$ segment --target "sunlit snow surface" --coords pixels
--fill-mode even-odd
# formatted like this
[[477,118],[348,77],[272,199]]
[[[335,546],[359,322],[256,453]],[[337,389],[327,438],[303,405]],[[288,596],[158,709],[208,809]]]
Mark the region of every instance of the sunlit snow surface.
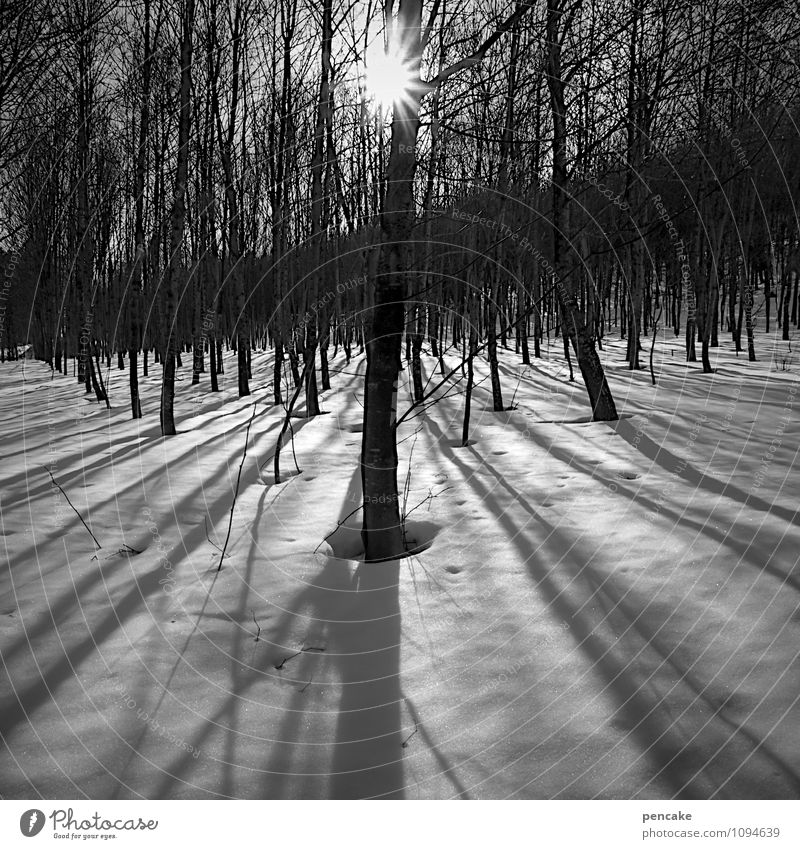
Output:
[[[270,460],[283,411],[270,405],[271,354],[253,354],[253,397],[237,399],[234,359],[228,358],[222,394],[191,386],[185,364],[176,402],[177,437],[159,437],[157,366],[143,382],[145,419],[130,421],[125,370],[108,375],[113,409],[106,412],[70,380],[33,361],[0,366],[3,572],[0,590],[1,707],[0,796],[33,798],[326,797],[487,798],[795,798],[800,797],[798,483],[800,356],[775,337],[757,336],[757,364],[736,356],[726,335],[713,353],[714,375],[684,361],[681,341],[669,332],[656,347],[657,384],[625,367],[623,343],[607,341],[603,357],[622,419],[615,424],[590,424],[583,386],[569,383],[559,339],[529,368],[512,351],[500,351],[507,413],[492,413],[488,378],[475,390],[472,445],[460,448],[463,398],[455,393],[400,427],[400,489],[411,467],[409,540],[428,548],[396,563],[359,565],[358,513],[330,540],[322,542],[358,504],[363,357],[333,359],[333,389],[322,397],[327,416],[293,419],[298,475],[288,445],[282,454],[285,481],[275,486]],[[224,565],[217,571],[252,403],[258,403]],[[48,467],[103,546],[99,551],[43,467]],[[400,388],[401,413],[410,398],[406,383]],[[426,380],[437,363],[424,357]]]

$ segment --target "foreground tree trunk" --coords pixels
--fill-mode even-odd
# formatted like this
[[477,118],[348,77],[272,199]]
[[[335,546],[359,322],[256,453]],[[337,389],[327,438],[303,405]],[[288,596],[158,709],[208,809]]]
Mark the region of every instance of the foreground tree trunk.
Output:
[[462,69],[481,62],[488,49],[528,11],[529,5],[518,3],[515,11],[473,54],[439,73],[434,80],[422,82],[420,78],[421,57],[424,48],[421,0],[399,0],[395,17],[391,18],[392,4],[387,2],[386,25],[389,29],[388,43],[404,63],[411,81],[405,94],[394,105],[390,154],[386,172],[386,189],[381,214],[381,241],[377,274],[372,281],[374,297],[366,349],[367,361],[365,383],[362,449],[360,465],[364,503],[362,533],[366,561],[391,559],[403,554],[403,539],[397,487],[396,411],[398,379],[401,367],[401,344],[405,321],[405,306],[415,213],[413,189],[416,167],[416,146],[421,98],[434,91],[448,78]]
[[[378,272],[373,282],[374,304],[366,347],[366,368],[361,465],[361,475],[364,501],[362,534],[366,560],[384,560],[399,556],[404,549],[397,486],[397,453],[395,428],[398,378],[401,367],[401,340],[405,322],[405,300],[407,288],[408,252],[415,219],[413,188],[416,166],[416,150],[421,92],[419,87],[394,104],[390,155],[387,168],[386,193],[381,216],[381,241]],[[418,0],[401,0],[395,27],[397,35],[394,47],[407,62],[414,79],[418,81],[422,48],[421,37],[422,3]]]

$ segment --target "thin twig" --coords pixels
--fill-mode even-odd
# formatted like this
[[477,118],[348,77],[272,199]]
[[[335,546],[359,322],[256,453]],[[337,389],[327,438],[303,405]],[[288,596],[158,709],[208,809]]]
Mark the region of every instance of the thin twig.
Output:
[[318,550],[332,535],[336,533],[346,520],[362,509],[363,505],[359,505],[343,518],[337,522],[337,527],[327,535],[322,540],[315,549],[313,553],[315,554]]
[[220,548],[217,544],[210,540],[208,531],[208,527],[207,516],[204,516],[205,533],[207,540],[216,550],[221,552]]
[[277,670],[281,670],[286,662],[296,657],[303,652],[301,651],[284,658],[279,664],[275,664],[274,667]]
[[254,622],[257,628],[257,632],[253,642],[258,642],[260,637],[261,629],[260,625],[257,621],[253,610],[251,610],[251,614]]
[[79,512],[72,503],[63,488],[54,477],[50,471],[46,466],[42,466],[49,475],[54,484],[55,484],[64,496],[69,505],[78,517],[92,538],[98,550],[103,548]]
[[307,361],[304,365],[303,371],[288,405],[285,407],[286,413],[283,424],[278,436],[273,457],[275,484],[280,484],[280,454],[284,435],[290,424],[290,418],[295,404],[304,385],[306,375],[311,361]]
[[403,748],[407,748],[410,740],[418,731],[418,727],[415,722],[415,727],[413,732],[402,742],[401,747]]
[[403,532],[404,542],[405,544],[405,529],[406,509],[411,481],[411,469],[413,457],[413,454],[417,439],[416,436],[409,452],[408,467],[403,490],[403,506],[401,514],[401,523]]
[[518,381],[516,386],[508,409],[510,410],[515,408],[514,402],[522,379],[523,371],[521,370],[518,377]]
[[298,474],[301,472],[297,460],[295,448],[295,440],[293,426],[291,423],[291,419],[289,419],[290,441],[291,446],[292,450],[293,460]]
[[303,647],[301,650],[285,658],[278,664],[274,665],[274,669],[279,670],[283,668],[285,663],[301,654],[308,652],[323,652],[326,650],[322,647]]
[[653,335],[649,357],[649,365],[652,384],[654,387],[656,384],[653,363],[654,349],[656,341],[658,329],[658,322],[661,316],[663,309],[663,303],[659,306],[659,310],[653,326]]
[[228,528],[224,544],[222,548],[217,572],[220,571],[230,537],[232,528],[233,517],[240,484],[241,474],[247,454],[247,449],[249,438],[250,429],[258,406],[254,403],[252,413],[246,430],[244,450],[241,462],[239,467],[233,499],[230,511]]
[[427,502],[442,495],[445,492],[453,488],[453,486],[448,486],[443,489],[439,492],[434,494],[430,489],[429,494],[409,511],[405,516],[406,519],[409,516],[417,509]]

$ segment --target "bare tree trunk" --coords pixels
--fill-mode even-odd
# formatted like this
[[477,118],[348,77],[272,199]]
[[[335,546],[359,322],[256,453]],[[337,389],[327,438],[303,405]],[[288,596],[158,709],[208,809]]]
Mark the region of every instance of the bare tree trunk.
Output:
[[565,327],[573,346],[589,397],[594,421],[612,421],[618,419],[616,408],[597,352],[586,327],[569,280],[570,270],[564,246],[565,241],[569,244],[569,218],[567,206],[566,111],[561,63],[561,35],[559,26],[565,0],[548,0],[547,7],[547,78],[550,91],[553,120],[553,169],[552,218],[554,283],[557,297],[563,311]]
[[[246,27],[244,10],[241,2],[236,2],[231,27],[232,78],[227,131],[223,128],[219,98],[219,85],[218,72],[212,75],[212,98],[219,141],[220,162],[223,168],[225,194],[228,211],[228,256],[229,272],[235,299],[234,334],[236,338],[238,390],[239,397],[250,396],[249,382],[248,353],[250,342],[250,332],[242,269],[240,202],[236,184],[233,160],[233,148],[237,124],[243,42]],[[215,2],[211,9],[211,26],[214,49],[221,50],[217,37],[216,18],[217,9]]]
[[488,292],[487,307],[486,313],[487,317],[487,353],[490,369],[490,378],[492,390],[493,406],[494,412],[502,412],[504,409],[497,354],[497,292],[498,286],[495,269],[489,269],[492,281]]
[[144,228],[144,202],[145,176],[149,138],[151,74],[152,68],[151,18],[151,0],[144,1],[143,59],[142,64],[142,94],[134,186],[135,210],[135,251],[131,282],[130,336],[129,351],[129,381],[132,419],[140,419],[142,415],[138,378],[138,354],[142,344],[142,300],[143,290],[142,281],[144,273],[146,252]]
[[186,214],[185,199],[188,175],[189,141],[191,118],[191,72],[194,18],[194,0],[186,0],[182,18],[180,110],[179,118],[177,167],[171,215],[170,250],[166,272],[167,277],[166,298],[166,345],[162,381],[161,404],[161,429],[164,436],[175,435],[174,402],[178,329],[177,324],[177,277],[181,267],[181,256]]
[[[471,404],[474,381],[474,361],[477,345],[477,339],[474,326],[469,317],[469,305],[467,309],[466,324],[468,329],[465,335],[465,348],[468,348],[466,359],[467,373],[465,392],[465,402],[462,432],[462,447],[467,447],[469,443],[469,430],[471,411]],[[468,293],[467,298],[468,306],[470,302],[470,297]]]
[[311,168],[311,234],[312,268],[310,278],[310,299],[313,307],[313,316],[307,321],[304,351],[305,390],[307,415],[311,417],[320,414],[315,361],[318,342],[317,319],[319,294],[322,288],[323,277],[322,268],[324,235],[323,230],[323,183],[326,131],[329,120],[330,101],[331,45],[333,35],[332,14],[332,0],[323,0],[321,43],[321,69],[320,84]]
[[[378,275],[373,279],[374,302],[366,348],[366,366],[361,466],[361,475],[364,501],[362,535],[367,560],[384,560],[399,556],[403,550],[403,538],[399,510],[397,483],[397,453],[395,428],[398,378],[401,366],[401,341],[404,328],[409,266],[407,254],[415,221],[413,186],[416,168],[416,149],[421,91],[411,91],[394,105],[391,145],[386,177],[386,191],[381,217],[381,238]],[[396,38],[397,53],[407,62],[415,80],[419,78],[422,48],[421,37],[422,0],[401,0],[390,38]]]

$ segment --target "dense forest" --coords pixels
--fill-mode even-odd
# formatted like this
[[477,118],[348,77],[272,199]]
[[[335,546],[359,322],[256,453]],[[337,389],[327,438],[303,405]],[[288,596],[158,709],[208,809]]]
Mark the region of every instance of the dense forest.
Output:
[[[278,3],[143,2],[124,7],[95,0],[49,4],[24,1],[3,8],[2,133],[4,284],[3,356],[14,357],[21,342],[32,345],[36,356],[107,401],[102,365],[129,369],[131,416],[140,416],[139,373],[162,369],[161,424],[163,435],[175,434],[174,381],[182,368],[217,392],[224,348],[236,350],[239,396],[255,391],[279,405],[302,383],[309,416],[319,412],[318,390],[330,388],[329,350],[370,351],[364,452],[391,466],[391,398],[404,341],[419,406],[430,398],[419,369],[423,349],[435,358],[450,349],[489,360],[495,410],[508,401],[497,367],[497,346],[514,346],[526,363],[540,355],[542,338],[564,335],[564,356],[583,378],[596,419],[614,420],[617,413],[596,352],[610,331],[624,335],[631,370],[646,362],[646,338],[661,322],[684,339],[686,358],[710,370],[709,351],[725,333],[754,361],[753,293],[762,291],[765,327],[798,325],[798,232],[794,200],[798,187],[797,8],[786,3],[558,2],[481,5],[466,3],[353,3],[344,10],[289,0]],[[277,354],[271,386],[251,387],[251,351],[270,347]],[[369,481],[378,496],[397,484]],[[398,518],[375,515],[376,528]],[[471,386],[464,382],[468,419]]]

